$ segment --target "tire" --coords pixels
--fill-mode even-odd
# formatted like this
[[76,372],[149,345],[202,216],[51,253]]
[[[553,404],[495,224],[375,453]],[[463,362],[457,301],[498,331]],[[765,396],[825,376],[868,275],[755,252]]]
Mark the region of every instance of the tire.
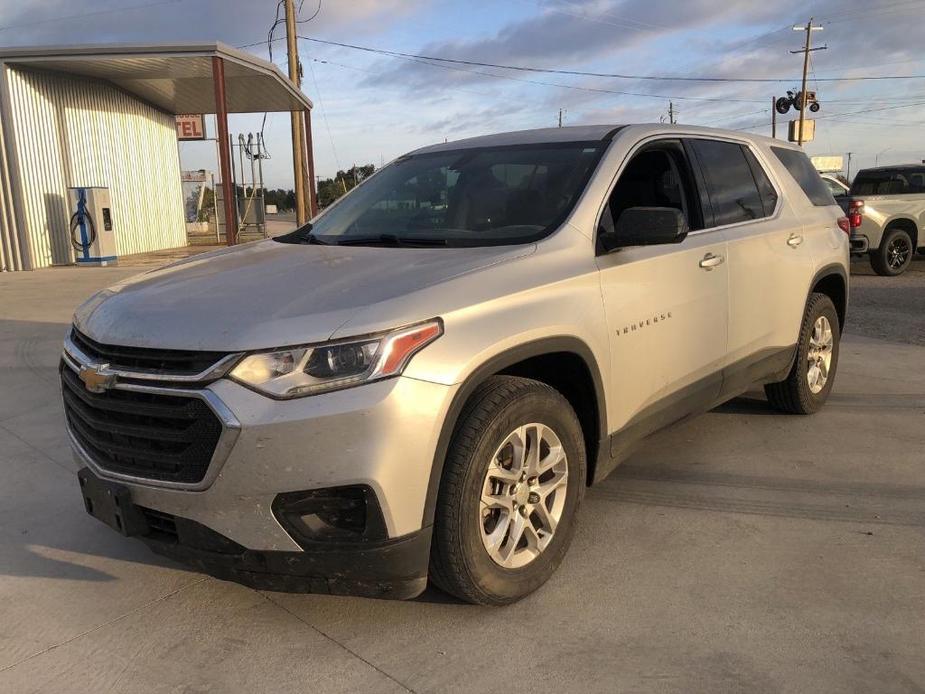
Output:
[[869,253],[871,266],[878,275],[885,276],[897,276],[903,273],[909,266],[915,249],[909,233],[900,227],[890,227],[885,231],[878,248]]
[[818,102],[814,102],[809,106],[809,110],[814,113],[819,112],[821,108],[821,106]]
[[[580,422],[570,404],[558,391],[538,381],[510,376],[492,376],[477,388],[462,410],[446,456],[437,504],[429,576],[443,590],[469,603],[499,606],[515,602],[542,586],[556,570],[567,550],[575,530],[575,516],[584,493],[586,473],[585,446]],[[510,469],[504,467],[511,437],[524,432],[521,440],[533,442],[542,435],[543,446],[532,446],[546,462],[553,459],[548,443],[550,430],[565,454],[565,466],[560,462],[538,477],[516,477],[515,454],[510,456]],[[552,533],[545,533],[539,510],[541,503],[547,509],[546,518],[560,512]],[[534,528],[512,544],[513,529],[518,523]],[[492,537],[491,531],[497,531],[496,555],[492,555],[483,537]],[[489,474],[490,465],[495,473],[513,477],[511,486]],[[509,553],[510,567],[499,563],[503,553]],[[537,490],[524,499],[524,485]],[[483,503],[484,497],[496,502],[490,508]],[[500,507],[511,503],[508,512]],[[564,481],[558,477],[565,468]],[[492,495],[482,497],[487,488]],[[517,494],[510,492],[516,484]]]
[[785,97],[779,97],[775,103],[775,108],[778,114],[785,115],[789,110],[791,106],[791,100]]
[[[765,386],[765,392],[772,407],[786,413],[806,415],[815,413],[823,406],[834,384],[839,356],[840,326],[837,312],[831,299],[825,294],[813,293],[808,300],[801,326],[796,358],[790,372],[785,380]],[[819,340],[818,327],[827,324],[829,329],[828,350],[814,350],[813,360],[810,351],[814,343],[825,343],[827,339]],[[811,384],[814,379],[813,365],[821,358],[825,364],[825,352],[829,354],[824,381],[820,384],[818,380]]]

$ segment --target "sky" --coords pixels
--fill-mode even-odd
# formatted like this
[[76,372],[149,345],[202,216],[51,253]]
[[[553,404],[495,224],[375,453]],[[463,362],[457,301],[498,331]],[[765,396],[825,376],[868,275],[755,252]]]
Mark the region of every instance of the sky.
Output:
[[[851,170],[879,164],[918,162],[925,159],[925,78],[827,82],[830,78],[925,76],[922,36],[925,28],[925,0],[683,0],[319,0],[302,1],[299,34],[304,37],[420,55],[506,65],[628,75],[624,78],[537,73],[393,57],[303,39],[298,43],[304,71],[303,91],[312,99],[316,173],[325,178],[354,164],[382,164],[405,152],[427,144],[501,131],[556,126],[562,108],[564,124],[659,122],[672,100],[680,123],[739,129],[770,135],[770,98],[799,86],[803,55],[789,53],[801,47],[806,33],[791,30],[811,17],[824,29],[813,33],[813,43],[828,48],[811,53],[810,89],[816,89],[822,108],[817,115],[816,140],[805,147],[810,155],[852,155]],[[0,46],[90,43],[139,43],[219,40],[269,59],[266,38],[278,5],[275,0],[0,0]],[[264,132],[270,156],[263,167],[268,187],[292,187],[289,115],[268,114]],[[182,167],[216,169],[214,144],[180,144]],[[231,133],[260,131],[263,114],[230,116]],[[709,82],[637,79],[642,76],[783,80],[772,82]],[[272,59],[285,71],[285,41],[274,42]],[[778,136],[786,136],[786,122],[794,112],[778,119]]]

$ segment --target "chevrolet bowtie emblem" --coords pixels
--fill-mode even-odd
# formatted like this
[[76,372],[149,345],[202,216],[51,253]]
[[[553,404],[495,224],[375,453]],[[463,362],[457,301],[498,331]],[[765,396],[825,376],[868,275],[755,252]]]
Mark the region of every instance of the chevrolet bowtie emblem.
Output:
[[109,364],[96,364],[98,365],[81,366],[78,376],[84,384],[87,391],[94,393],[102,393],[113,387],[117,380],[116,374],[109,369]]

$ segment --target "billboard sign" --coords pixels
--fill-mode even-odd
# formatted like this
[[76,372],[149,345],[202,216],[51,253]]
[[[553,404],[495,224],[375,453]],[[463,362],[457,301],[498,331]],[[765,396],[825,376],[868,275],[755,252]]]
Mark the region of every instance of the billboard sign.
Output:
[[811,159],[812,165],[821,173],[841,172],[844,168],[844,156],[813,156]]
[[[813,141],[815,130],[815,121],[811,119],[804,119],[803,126],[803,133],[802,142],[805,143]],[[788,140],[791,142],[798,142],[799,128],[800,123],[798,118],[789,122],[789,127]]]
[[182,114],[175,116],[176,122],[177,136],[179,140],[206,140],[204,118],[203,114]]

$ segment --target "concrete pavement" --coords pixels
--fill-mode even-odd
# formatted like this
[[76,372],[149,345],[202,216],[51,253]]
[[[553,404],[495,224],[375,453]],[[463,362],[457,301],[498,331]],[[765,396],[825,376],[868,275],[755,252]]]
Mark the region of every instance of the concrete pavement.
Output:
[[[848,333],[843,343],[837,385],[827,408],[808,419],[772,413],[758,392],[658,436],[585,499],[575,543],[550,584],[517,605],[494,610],[460,604],[432,589],[415,602],[400,603],[341,597],[263,593],[201,575],[152,554],[137,541],[122,538],[83,512],[63,427],[56,372],[60,344],[75,304],[94,291],[138,269],[54,269],[0,277],[0,692],[404,691],[921,692],[925,687],[925,458],[925,347]],[[913,333],[925,318],[903,308],[908,285],[893,288],[893,308],[906,317]],[[854,278],[853,298],[863,308],[866,290],[882,287],[861,275]]]

